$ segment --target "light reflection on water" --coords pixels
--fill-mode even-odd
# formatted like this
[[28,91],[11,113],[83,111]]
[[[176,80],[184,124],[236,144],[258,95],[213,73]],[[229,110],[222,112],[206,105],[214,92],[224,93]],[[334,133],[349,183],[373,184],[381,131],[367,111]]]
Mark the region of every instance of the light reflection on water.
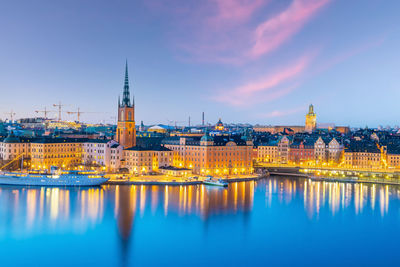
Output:
[[[399,223],[400,187],[383,185],[319,182],[300,179],[271,178],[263,180],[230,184],[228,189],[199,186],[143,186],[139,185],[125,186],[106,186],[95,188],[79,189],[34,187],[24,188],[4,186],[0,188],[0,248],[4,248],[7,242],[10,254],[17,253],[17,242],[12,246],[14,240],[26,239],[35,244],[38,238],[44,235],[54,237],[64,235],[79,239],[83,246],[86,237],[93,234],[97,240],[105,246],[110,258],[108,261],[93,261],[99,265],[113,265],[117,263],[124,265],[149,263],[157,265],[157,259],[152,263],[148,257],[144,261],[139,255],[143,255],[155,245],[149,241],[169,243],[171,247],[183,249],[181,242],[187,242],[187,236],[192,236],[195,242],[194,248],[201,250],[208,246],[214,246],[226,252],[241,248],[243,263],[248,261],[245,253],[253,253],[264,246],[269,248],[278,247],[277,243],[288,232],[293,236],[306,235],[293,228],[292,222],[296,222],[296,227],[303,227],[310,235],[324,233],[324,226],[334,234],[335,228],[331,224],[337,216],[345,216],[345,222],[359,216],[366,218],[362,225],[372,231],[370,221],[382,218],[382,228],[392,227],[397,233]],[[243,247],[234,244],[238,241],[230,234],[238,234],[253,242]],[[219,229],[207,241],[196,235],[200,231],[214,231],[213,225]],[[186,260],[197,258],[198,254],[189,251]],[[258,264],[268,259],[260,256],[252,264]],[[175,234],[176,241],[171,241],[169,231]],[[236,225],[238,220],[245,222],[240,227]],[[349,229],[361,224],[349,224]],[[334,241],[329,240],[331,246],[338,245]],[[269,259],[272,264],[282,263]],[[385,221],[385,216],[390,216],[390,220]],[[295,264],[303,264],[298,259]],[[307,229],[310,224],[315,228]],[[276,232],[275,237],[270,229]],[[341,223],[336,227],[344,227]],[[241,260],[232,262],[239,264]],[[314,249],[321,250],[317,245]],[[202,261],[196,261],[200,266]],[[177,262],[178,266],[184,262]],[[327,241],[321,238],[320,242]]]

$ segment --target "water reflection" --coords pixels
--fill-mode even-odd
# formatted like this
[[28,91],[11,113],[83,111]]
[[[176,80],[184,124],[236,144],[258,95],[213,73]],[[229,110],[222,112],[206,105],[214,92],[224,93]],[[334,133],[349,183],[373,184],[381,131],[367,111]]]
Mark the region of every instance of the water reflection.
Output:
[[296,210],[304,214],[305,220],[317,220],[322,216],[336,216],[344,211],[356,216],[367,213],[375,214],[380,217],[385,217],[391,210],[398,213],[398,201],[389,205],[390,200],[400,200],[400,186],[321,182],[302,179],[271,178],[265,180],[235,183],[230,184],[228,189],[208,187],[203,185],[183,186],[107,186],[83,189],[71,188],[55,188],[35,187],[27,188],[0,186],[0,239],[8,233],[20,235],[45,232],[51,230],[59,232],[71,231],[81,233],[105,223],[113,225],[113,235],[117,238],[119,261],[124,265],[129,265],[134,249],[134,240],[140,232],[135,234],[135,229],[144,219],[165,220],[170,218],[181,220],[185,217],[193,217],[206,226],[215,222],[215,218],[227,217],[231,221],[247,217],[249,213],[260,214],[274,209],[281,210],[288,206],[301,208]]
[[266,180],[236,183],[232,183],[228,189],[206,187],[197,185],[191,186],[107,186],[96,188],[81,189],[53,188],[34,188],[0,187],[0,199],[3,204],[0,209],[2,215],[6,214],[11,218],[19,218],[23,215],[27,228],[45,221],[53,226],[66,221],[72,221],[76,220],[91,225],[101,221],[104,215],[105,206],[112,206],[114,215],[117,219],[121,236],[126,237],[131,231],[131,225],[135,216],[143,217],[149,209],[149,215],[155,215],[160,209],[166,217],[172,213],[180,216],[195,215],[204,220],[214,215],[231,214],[250,212],[254,204],[254,190],[265,190],[265,202],[267,207],[272,205],[273,201],[288,204],[298,198],[302,198],[304,207],[309,217],[318,216],[322,207],[327,206],[333,216],[342,209],[353,208],[356,214],[362,213],[365,209],[374,210],[378,208],[382,217],[389,211],[389,198],[400,198],[400,187],[384,185],[318,182],[307,180],[301,180],[278,178],[271,178]]

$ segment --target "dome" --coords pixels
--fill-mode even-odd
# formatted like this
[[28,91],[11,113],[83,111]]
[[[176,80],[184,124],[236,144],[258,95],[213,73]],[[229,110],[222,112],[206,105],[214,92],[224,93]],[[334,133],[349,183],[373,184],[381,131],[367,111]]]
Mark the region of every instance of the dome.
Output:
[[201,138],[200,140],[201,142],[214,141],[213,136],[212,138],[209,134],[209,130],[207,129],[206,128],[205,133]]
[[20,139],[14,135],[15,134],[11,131],[7,137],[3,140],[3,143],[19,143],[20,141]]
[[201,138],[201,142],[214,141],[213,137],[210,137],[212,136],[205,134],[207,135],[202,136]]

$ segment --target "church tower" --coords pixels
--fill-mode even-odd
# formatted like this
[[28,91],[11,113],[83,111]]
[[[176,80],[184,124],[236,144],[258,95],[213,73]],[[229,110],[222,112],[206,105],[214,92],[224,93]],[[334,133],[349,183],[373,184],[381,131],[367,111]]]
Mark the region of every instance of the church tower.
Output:
[[305,131],[308,132],[313,132],[316,128],[316,114],[314,113],[314,109],[312,103],[309,107],[309,111],[307,115],[306,114]]
[[128,66],[126,61],[125,72],[125,77],[123,94],[122,103],[118,98],[118,121],[116,135],[116,139],[118,143],[124,147],[124,149],[136,146],[136,132],[134,115],[135,111],[134,99],[132,96],[132,103],[130,97],[129,85],[128,72]]

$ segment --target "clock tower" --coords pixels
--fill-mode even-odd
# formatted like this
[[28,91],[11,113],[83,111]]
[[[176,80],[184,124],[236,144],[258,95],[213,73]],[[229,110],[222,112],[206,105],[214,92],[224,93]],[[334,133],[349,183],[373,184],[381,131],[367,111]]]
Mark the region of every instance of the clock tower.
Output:
[[128,66],[126,61],[125,72],[125,79],[124,84],[123,97],[122,102],[118,98],[118,121],[116,135],[116,139],[118,143],[124,147],[124,149],[136,146],[136,132],[134,115],[135,111],[134,98],[130,99],[129,83],[128,74]]
[[311,104],[309,107],[309,111],[307,115],[306,114],[305,131],[308,132],[313,132],[316,128],[316,114],[315,114],[313,105]]

